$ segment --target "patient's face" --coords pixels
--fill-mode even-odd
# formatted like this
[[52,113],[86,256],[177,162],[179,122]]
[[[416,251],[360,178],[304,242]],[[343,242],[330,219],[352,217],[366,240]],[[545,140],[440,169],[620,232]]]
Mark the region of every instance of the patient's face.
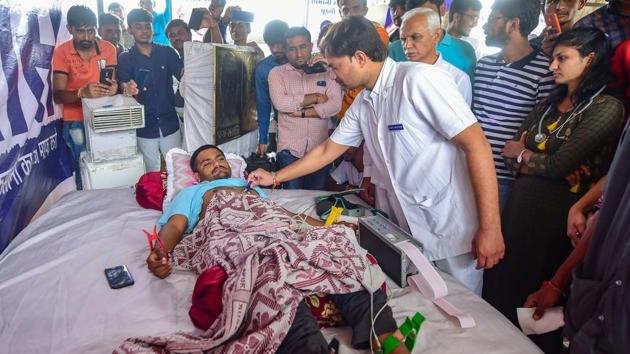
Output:
[[197,169],[195,175],[199,181],[211,181],[219,179],[228,178],[231,176],[231,168],[225,156],[218,149],[210,148],[201,152],[197,157],[195,162]]

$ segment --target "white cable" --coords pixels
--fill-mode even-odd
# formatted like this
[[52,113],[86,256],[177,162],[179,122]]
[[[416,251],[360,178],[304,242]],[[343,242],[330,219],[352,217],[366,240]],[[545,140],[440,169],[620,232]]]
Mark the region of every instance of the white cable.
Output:
[[375,334],[374,326],[373,307],[373,293],[370,293],[370,316],[371,322],[370,341],[369,339],[370,347],[370,352],[374,354],[373,346],[373,342]]
[[[382,346],[379,340],[374,328],[376,320],[378,319],[378,317],[386,307],[391,298],[387,297],[385,302],[378,312],[377,313],[375,317],[373,314],[373,293],[370,293],[370,300],[371,304],[370,308],[371,326],[371,337],[376,340],[380,349]],[[370,340],[370,349],[372,353],[374,353],[372,345],[372,338]]]

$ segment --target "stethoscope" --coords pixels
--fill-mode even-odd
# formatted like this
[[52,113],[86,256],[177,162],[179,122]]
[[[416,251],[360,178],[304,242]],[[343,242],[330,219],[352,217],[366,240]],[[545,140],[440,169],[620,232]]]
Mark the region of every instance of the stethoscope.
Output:
[[552,105],[549,105],[546,110],[541,117],[538,124],[538,132],[535,136],[534,139],[537,144],[539,144],[547,140],[549,136],[555,134],[558,139],[567,139],[564,137],[560,137],[559,133],[566,124],[573,120],[576,116],[580,114],[585,110],[593,103],[595,98],[607,87],[604,85],[587,100],[581,103],[573,111],[567,120],[548,134],[548,135],[542,132],[542,124],[546,117],[549,113],[551,111]]

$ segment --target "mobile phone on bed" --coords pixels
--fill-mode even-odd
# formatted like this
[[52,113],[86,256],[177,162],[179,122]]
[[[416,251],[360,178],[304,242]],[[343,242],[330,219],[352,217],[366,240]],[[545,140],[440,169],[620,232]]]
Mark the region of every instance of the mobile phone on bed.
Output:
[[195,30],[195,31],[200,29],[201,27],[202,21],[205,14],[205,10],[202,8],[194,8],[192,11],[188,24],[190,29]]
[[104,269],[105,275],[109,284],[110,288],[114,289],[118,289],[133,285],[134,284],[134,280],[127,268],[125,264],[111,268]]
[[551,13],[553,14],[545,14],[545,17],[544,15],[546,25],[551,27],[553,31],[557,34],[563,33],[562,32],[562,31],[557,14],[555,13]]
[[107,80],[113,80],[114,73],[115,69],[112,67],[105,67],[100,70],[100,75],[99,82],[104,85],[111,86],[111,83]]

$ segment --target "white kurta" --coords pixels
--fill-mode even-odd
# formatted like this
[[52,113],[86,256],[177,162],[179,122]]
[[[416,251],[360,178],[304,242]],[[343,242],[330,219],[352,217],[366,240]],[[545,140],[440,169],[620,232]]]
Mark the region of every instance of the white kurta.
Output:
[[[363,158],[366,171],[365,177],[371,177],[370,182],[374,184],[379,190],[380,199],[376,197],[376,207],[386,212],[395,219],[400,219],[400,217],[396,218],[396,215],[402,214],[402,211],[396,210],[399,204],[397,201],[393,204],[391,200],[383,200],[386,199],[396,198],[392,190],[391,183],[386,172],[372,169],[372,160],[369,154],[365,154]],[[433,65],[448,72],[455,82],[457,88],[464,98],[470,107],[472,103],[472,86],[470,82],[470,77],[464,72],[446,61],[438,51],[438,59]],[[407,222],[404,220],[396,220],[399,226],[406,229]],[[392,194],[388,196],[386,194]]]
[[471,240],[478,227],[478,217],[465,154],[450,140],[465,129],[475,123],[476,119],[448,73],[432,65],[417,63],[396,63],[388,58],[372,91],[364,90],[355,100],[331,138],[335,142],[342,145],[359,146],[365,137],[365,147],[372,160],[372,169],[386,171],[391,187],[400,203],[413,236],[424,244],[426,256],[431,260],[443,259],[471,252]]
[[443,59],[441,53],[438,53],[438,58],[434,65],[448,72],[452,77],[460,92],[467,103],[470,107],[472,103],[472,87],[470,77],[466,73]]

